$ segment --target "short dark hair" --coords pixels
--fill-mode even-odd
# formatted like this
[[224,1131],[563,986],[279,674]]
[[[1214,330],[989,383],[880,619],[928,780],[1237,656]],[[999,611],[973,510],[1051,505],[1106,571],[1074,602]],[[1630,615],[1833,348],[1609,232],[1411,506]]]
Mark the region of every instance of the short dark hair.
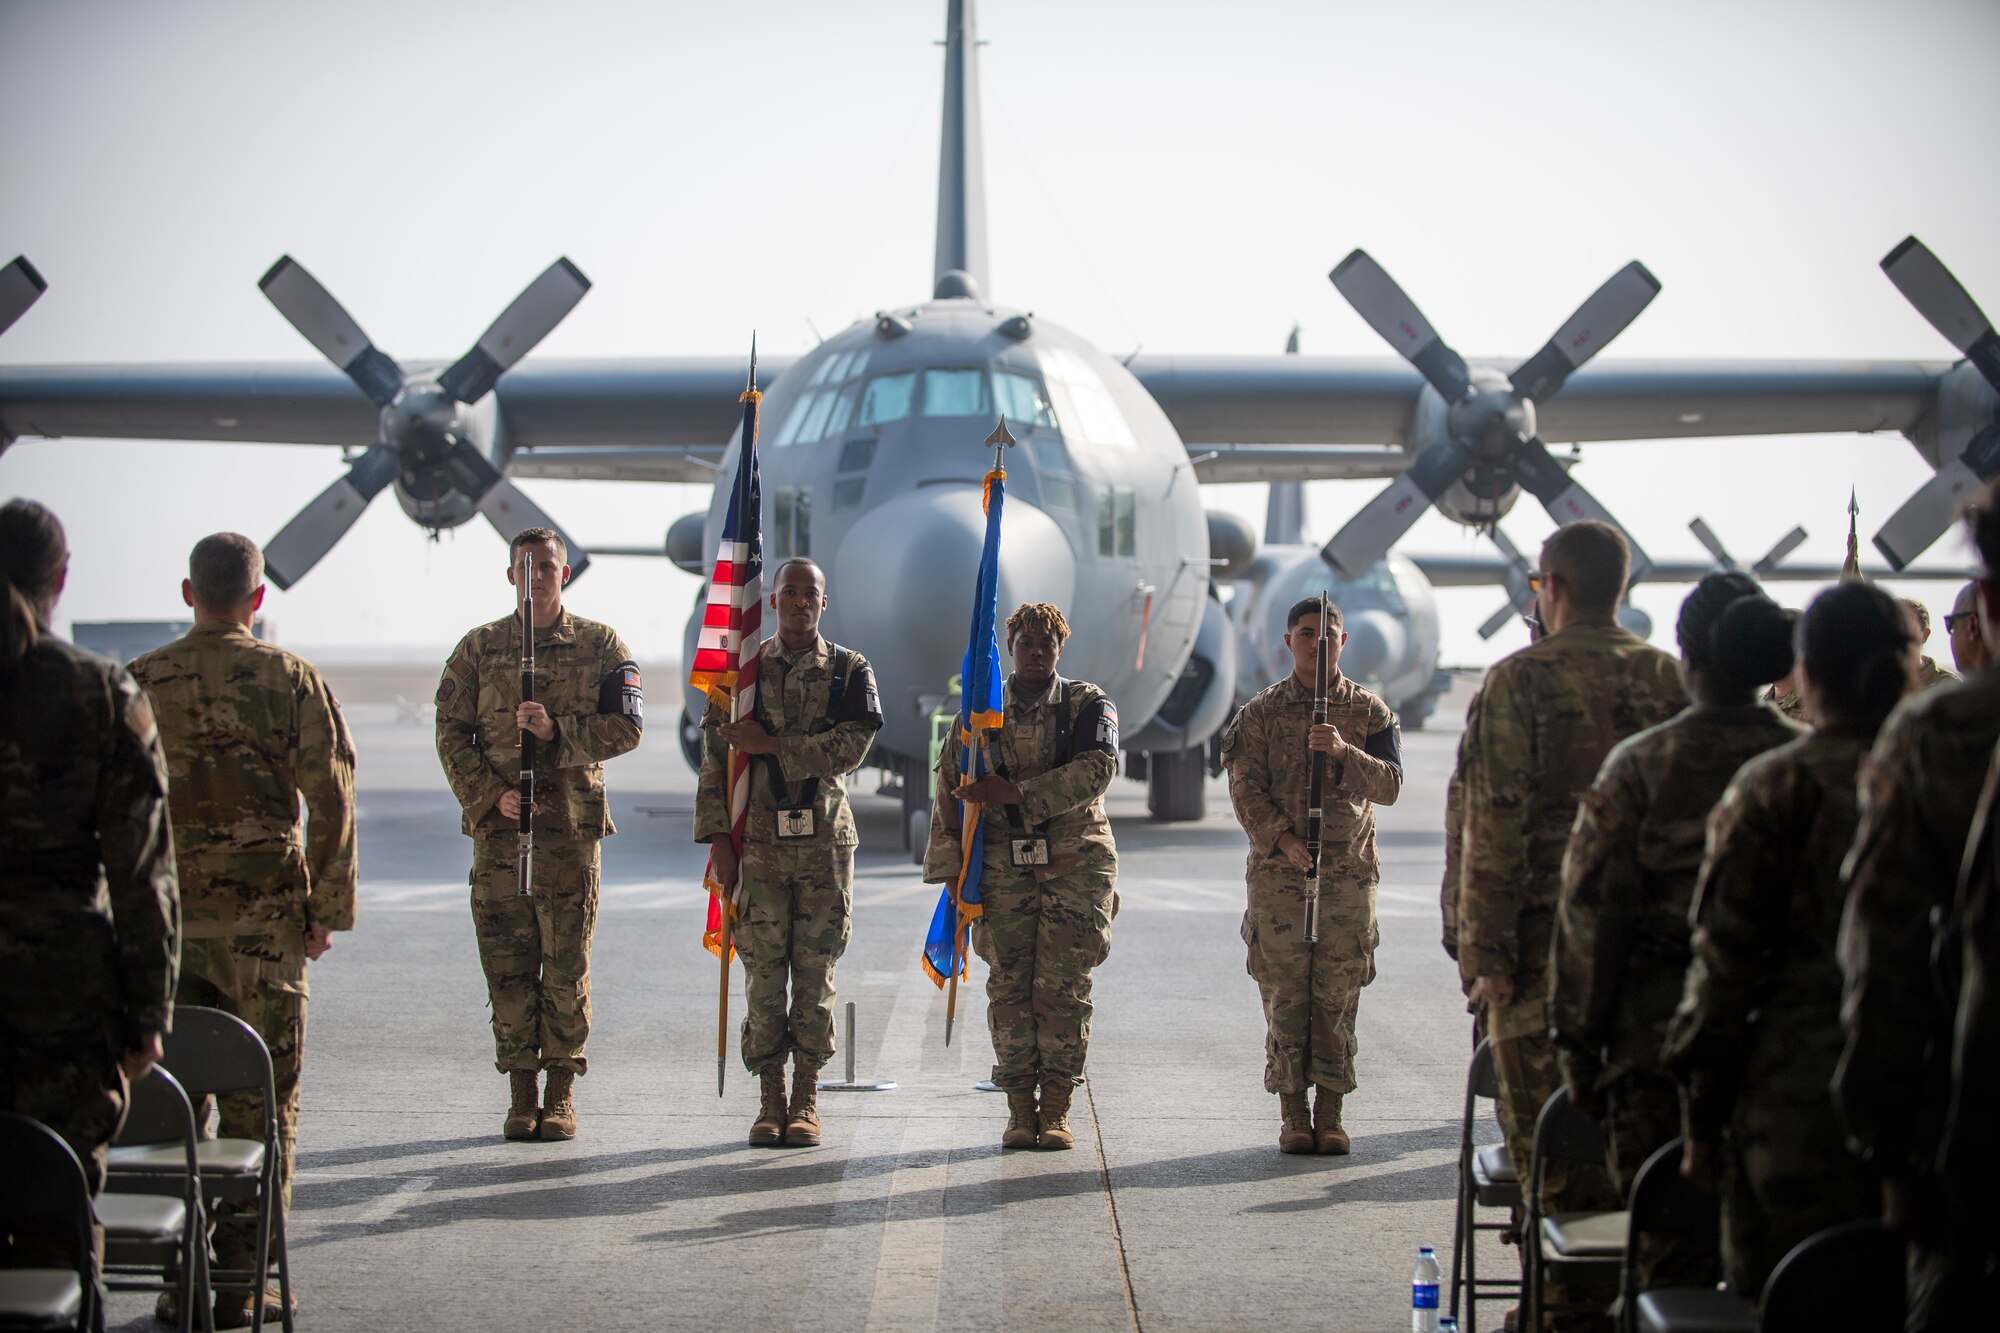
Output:
[[525,529],[515,535],[510,541],[510,564],[523,546],[531,544],[549,543],[556,549],[560,562],[567,566],[567,544],[561,534],[548,527],[537,526]]
[[1023,603],[1006,619],[1007,641],[1011,645],[1023,631],[1040,631],[1050,634],[1059,645],[1065,643],[1070,634],[1070,629],[1060,609],[1051,603]]
[[1630,548],[1624,535],[1612,525],[1591,519],[1560,526],[1544,543],[1541,552],[1541,570],[1545,576],[1563,581],[1570,601],[1584,611],[1614,611],[1623,596],[1630,569]]
[[[1290,607],[1287,614],[1286,629],[1288,634],[1304,616],[1319,614],[1321,597],[1314,596],[1298,600]],[[1338,604],[1327,598],[1328,614],[1336,627],[1345,624]]]
[[1769,599],[1751,576],[1739,571],[1717,571],[1704,576],[1684,600],[1677,619],[1677,641],[1687,666],[1725,684],[1745,691],[1783,679],[1794,666],[1794,617]]
[[773,572],[773,584],[781,582],[784,570],[789,567],[799,566],[811,569],[818,574],[820,585],[824,588],[827,582],[825,570],[815,561],[808,556],[796,555],[785,559],[778,564]]
[[1866,582],[1841,581],[1816,597],[1807,609],[1797,628],[1798,652],[1826,710],[1841,720],[1878,726],[1902,698],[1908,686],[1909,649],[1912,642],[1905,608],[1879,588]]
[[248,537],[232,532],[220,532],[201,539],[193,548],[189,562],[189,576],[195,601],[200,606],[217,610],[233,609],[246,603],[264,582],[264,558],[258,546]]

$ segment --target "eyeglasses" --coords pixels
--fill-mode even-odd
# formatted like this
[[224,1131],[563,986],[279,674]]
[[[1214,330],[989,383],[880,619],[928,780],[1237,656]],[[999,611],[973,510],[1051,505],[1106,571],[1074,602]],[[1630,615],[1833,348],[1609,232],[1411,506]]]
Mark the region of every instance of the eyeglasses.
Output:
[[1948,632],[1955,631],[1960,622],[1970,622],[1974,620],[1975,614],[1972,610],[1963,612],[1949,613],[1943,617],[1943,622]]

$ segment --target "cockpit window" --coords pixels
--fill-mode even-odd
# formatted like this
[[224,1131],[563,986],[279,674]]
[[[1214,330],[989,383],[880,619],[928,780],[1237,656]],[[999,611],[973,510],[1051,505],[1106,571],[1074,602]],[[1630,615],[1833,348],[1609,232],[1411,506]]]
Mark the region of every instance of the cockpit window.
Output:
[[862,394],[859,413],[856,424],[864,427],[900,420],[910,415],[915,385],[915,372],[908,371],[880,376],[868,382]]
[[1031,375],[1005,370],[995,370],[993,377],[993,389],[1000,415],[1014,422],[1053,430],[1058,428],[1053,408],[1039,379]]
[[922,414],[927,417],[950,417],[983,416],[990,414],[985,372],[977,368],[932,369],[924,371],[924,390]]
[[1088,444],[1132,448],[1137,444],[1130,426],[1099,375],[1080,355],[1068,349],[1042,349],[1039,354],[1046,374],[1050,400],[1060,417],[1065,435]]

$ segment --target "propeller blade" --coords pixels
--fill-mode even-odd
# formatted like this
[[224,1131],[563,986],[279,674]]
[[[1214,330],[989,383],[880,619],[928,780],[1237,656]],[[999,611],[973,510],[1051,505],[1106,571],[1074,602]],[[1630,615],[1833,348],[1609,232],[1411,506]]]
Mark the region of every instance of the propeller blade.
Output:
[[1650,560],[1628,531],[1550,455],[1544,442],[1537,437],[1528,439],[1515,464],[1517,475],[1525,489],[1531,492],[1560,526],[1583,520],[1594,520],[1614,526],[1625,536],[1630,552],[1628,587],[1639,583],[1650,568]]
[[1796,526],[1771,548],[1769,552],[1752,566],[1751,572],[1759,578],[1767,576],[1790,554],[1807,539],[1807,531],[1801,526]]
[[1511,601],[1501,607],[1479,626],[1478,633],[1482,640],[1489,640],[1509,623],[1518,612],[1518,609]]
[[2000,336],[1960,282],[1922,242],[1910,235],[1880,262],[1884,273],[1913,306],[1940,333],[1975,364],[1990,384],[2000,390]]
[[559,258],[521,292],[484,333],[476,345],[440,376],[439,386],[461,403],[475,403],[494,387],[501,375],[521,360],[564,319],[592,286],[586,276],[567,258]]
[[1980,491],[1986,481],[2000,473],[2000,423],[1986,425],[1968,444],[1961,455],[1945,464],[1897,510],[1876,534],[1873,542],[1895,569],[1901,570],[1939,538]]
[[534,527],[549,527],[561,535],[568,553],[571,584],[583,574],[590,564],[589,554],[574,539],[510,481],[503,478],[488,490],[479,503],[479,509],[503,539],[510,543],[521,532]]
[[1419,371],[1449,404],[1466,396],[1471,384],[1463,358],[1442,342],[1415,304],[1371,256],[1357,248],[1330,272],[1330,280],[1368,324]]
[[40,297],[47,288],[46,282],[25,256],[19,256],[4,269],[0,269],[0,333],[5,333]]
[[289,589],[323,558],[357,520],[370,501],[396,477],[397,454],[388,446],[380,442],[370,446],[342,477],[307,505],[264,547],[266,576],[281,589]]
[[1322,558],[1344,578],[1356,579],[1376,563],[1446,489],[1462,475],[1472,459],[1469,451],[1454,440],[1446,439],[1431,444],[1420,453],[1410,469],[1400,475],[1356,513],[1322,549]]
[[1571,373],[1586,363],[1623,331],[1660,291],[1660,282],[1636,259],[1610,278],[1584,302],[1544,347],[1509,376],[1517,394],[1541,402],[1557,393]]
[[1689,523],[1689,528],[1717,563],[1725,570],[1736,570],[1741,567],[1702,518],[1697,517]]
[[404,375],[394,360],[374,346],[352,317],[316,278],[289,256],[282,256],[258,282],[261,290],[291,325],[338,367],[378,406],[387,406],[402,388]]

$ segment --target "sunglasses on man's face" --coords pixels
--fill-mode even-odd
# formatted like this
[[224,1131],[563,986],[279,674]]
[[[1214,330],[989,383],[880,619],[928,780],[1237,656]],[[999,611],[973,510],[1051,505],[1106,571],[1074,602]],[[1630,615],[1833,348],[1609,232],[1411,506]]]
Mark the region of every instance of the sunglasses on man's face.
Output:
[[1943,622],[1948,632],[1954,632],[1961,622],[1972,623],[1975,618],[1975,613],[1971,611],[1948,613],[1943,618]]

